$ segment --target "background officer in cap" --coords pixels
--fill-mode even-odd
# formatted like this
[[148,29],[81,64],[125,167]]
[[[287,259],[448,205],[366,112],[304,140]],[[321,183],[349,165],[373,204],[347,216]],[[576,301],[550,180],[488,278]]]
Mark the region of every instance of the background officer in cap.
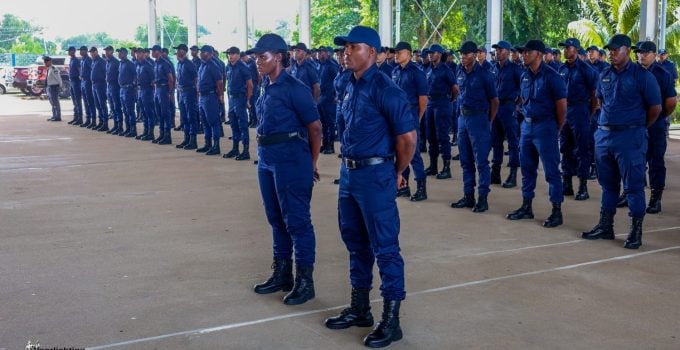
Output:
[[[474,59],[478,51],[476,43],[468,41],[464,43],[459,50],[461,54],[461,66],[457,73],[457,83],[460,93],[458,97],[459,112],[458,131],[458,145],[460,156],[460,163],[463,170],[464,196],[458,201],[450,205],[454,208],[472,208],[473,212],[484,212],[488,210],[488,204],[487,197],[490,190],[490,171],[488,158],[491,147],[491,126],[497,113],[499,101],[492,69],[484,68]],[[476,203],[474,198],[475,184],[475,169],[477,170],[479,179],[478,192],[479,197]]]
[[490,63],[487,59],[487,48],[483,46],[482,47],[478,47],[477,51],[477,55],[476,57],[477,61],[482,68],[487,70],[494,74],[495,76],[495,66]]
[[173,69],[168,60],[161,57],[162,50],[160,46],[154,45],[152,49],[152,55],[155,60],[154,71],[154,85],[155,89],[154,100],[156,115],[159,121],[160,136],[151,142],[162,144],[171,144],[171,118],[174,118],[174,112],[171,100],[174,100],[174,95],[173,93],[175,85]]
[[110,111],[114,121],[114,125],[112,129],[108,130],[107,133],[117,135],[120,128],[122,128],[122,111],[120,95],[120,87],[118,83],[119,67],[119,62],[113,55],[114,50],[112,46],[108,46],[104,49],[105,53],[106,66],[107,98],[109,105]]
[[86,119],[84,123],[80,124],[80,127],[92,128],[91,126],[96,125],[96,109],[93,91],[91,74],[92,60],[88,55],[88,51],[86,46],[82,46],[79,48],[80,60],[80,68],[81,90],[84,106],[84,112]]
[[[170,100],[171,104],[170,113],[170,127],[176,131],[180,131],[182,129],[182,125],[176,128],[176,123],[175,119],[176,115],[176,109],[177,111],[175,96],[179,99],[179,94],[175,89],[171,90],[172,97]],[[161,53],[161,58],[166,60],[171,68],[172,75],[175,82],[177,81],[176,70],[174,64],[169,57],[169,50],[166,48],[162,48]]]
[[564,47],[565,63],[557,70],[565,81],[567,89],[567,116],[566,123],[560,133],[560,150],[562,154],[561,168],[563,173],[563,195],[568,196],[574,195],[572,178],[575,174],[579,179],[579,187],[578,192],[575,196],[575,200],[587,200],[589,196],[587,185],[591,164],[590,149],[590,121],[598,109],[598,102],[596,95],[598,73],[586,63],[578,58],[577,54],[581,49],[579,40],[575,38],[569,38],[558,45]]
[[555,48],[554,50],[553,48],[553,62],[555,62],[556,63],[558,67],[562,65],[562,54],[560,50],[560,49]]
[[320,94],[320,87],[318,73],[312,63],[306,60],[307,48],[304,43],[298,43],[293,47],[294,51],[294,59],[291,65],[288,69],[290,74],[304,83],[310,88],[315,101],[318,101]]
[[332,50],[330,53],[328,48],[323,47],[318,53],[320,69],[319,71],[320,89],[320,97],[318,103],[318,107],[323,130],[323,135],[322,150],[324,154],[331,154],[335,153],[334,145],[336,129],[336,101],[335,96],[334,81],[338,73],[339,67],[331,58]]
[[[451,178],[450,164],[451,158],[451,146],[449,134],[453,112],[452,109],[452,101],[456,99],[458,92],[458,88],[455,76],[448,66],[442,61],[443,47],[437,44],[433,44],[429,49],[429,56],[431,60],[431,66],[422,70],[427,74],[428,86],[428,103],[426,112],[427,124],[427,137],[429,144],[430,167],[426,169],[426,175],[436,175],[437,179],[446,179]],[[442,171],[438,173],[438,158],[440,154],[443,160],[443,167]]]
[[144,129],[142,134],[135,138],[145,141],[149,141],[154,140],[154,131],[156,119],[155,113],[153,81],[154,81],[154,63],[146,56],[150,51],[146,49],[139,49],[136,54],[137,58],[136,63],[136,83],[138,88],[137,99],[142,115]]
[[[594,134],[597,129],[597,122],[600,112],[600,108],[598,103],[597,111],[591,116],[590,121],[589,153],[590,161],[591,163],[589,176],[589,180],[593,180],[597,179],[597,169],[595,165],[594,150]],[[597,73],[598,79],[601,72],[610,65],[605,60],[606,58],[603,54],[603,50],[601,50],[596,46],[593,45],[587,48],[588,58],[585,62],[589,64]]]
[[517,169],[519,165],[519,154],[517,128],[517,119],[514,112],[520,89],[521,77],[523,71],[521,67],[509,60],[510,51],[512,47],[508,41],[501,41],[492,46],[496,51],[497,61],[495,65],[495,84],[499,100],[498,112],[492,123],[492,137],[493,159],[490,180],[490,184],[501,184],[501,168],[503,161],[503,141],[507,139],[510,172],[502,187],[507,188],[512,188],[516,186]]
[[347,36],[337,37],[333,40],[336,45],[344,45],[346,64],[353,72],[342,107],[346,128],[341,141],[343,158],[339,194],[339,224],[342,238],[349,252],[352,293],[351,305],[337,316],[326,319],[326,327],[333,329],[341,329],[353,326],[369,327],[373,324],[369,294],[373,278],[372,270],[376,259],[381,278],[381,293],[384,300],[382,320],[364,339],[364,344],[370,347],[383,347],[402,338],[402,333],[399,323],[399,312],[401,301],[405,298],[404,281],[404,265],[399,246],[399,215],[396,203],[396,190],[405,186],[402,174],[414,155],[417,140],[413,116],[404,92],[385,75],[380,73],[375,63],[380,47],[380,39],[376,31],[368,27],[358,26],[352,29]]
[[[252,77],[249,69],[240,59],[240,50],[236,47],[231,47],[226,52],[228,55],[228,63],[226,69],[228,84],[229,106],[228,115],[232,132],[232,137],[233,145],[232,150],[222,156],[225,158],[234,158],[237,160],[250,160],[249,147],[249,134],[247,110],[249,106],[249,101],[253,92],[253,88]],[[243,151],[239,154],[239,142],[243,142]]]
[[81,60],[76,55],[76,48],[72,46],[68,48],[68,55],[70,56],[69,71],[69,82],[71,99],[74,106],[74,116],[73,120],[69,121],[68,124],[75,125],[81,125],[83,122],[83,116],[82,85],[80,76],[81,70]]
[[376,65],[380,68],[378,69],[389,77],[391,77],[394,66],[393,66],[387,62],[387,56],[389,51],[389,47],[381,47],[378,56],[376,60]]
[[224,85],[223,81],[224,71],[219,65],[217,61],[213,59],[214,49],[208,45],[204,45],[201,49],[201,59],[203,63],[199,69],[198,74],[199,113],[204,125],[204,134],[205,142],[204,147],[197,149],[196,152],[205,153],[208,155],[219,155],[221,152],[219,143],[222,131],[222,126],[220,118],[220,110],[224,104]]
[[[210,46],[213,51],[211,55],[211,60],[219,67],[222,77],[223,86],[222,91],[226,91],[227,86],[227,82],[226,65],[219,57],[219,52],[213,48],[215,47]],[[226,124],[231,123],[226,119],[227,113],[226,108],[226,104],[220,103],[218,107],[220,122]],[[219,132],[219,136],[224,138],[224,130],[220,125]],[[224,101],[223,97],[220,101]]]
[[44,56],[43,59],[46,69],[46,79],[47,93],[52,109],[52,117],[46,120],[49,121],[61,121],[61,111],[59,97],[59,93],[63,84],[59,69],[52,64],[52,59],[48,56]]
[[671,75],[673,79],[674,85],[678,79],[678,74],[677,65],[672,61],[668,59],[668,54],[666,49],[660,49],[658,53],[657,59],[662,68],[666,69]]
[[646,157],[648,143],[647,136],[647,128],[652,126],[662,111],[659,85],[652,74],[639,65],[634,64],[630,61],[631,41],[627,35],[617,34],[612,37],[605,48],[609,50],[609,56],[612,66],[604,70],[600,76],[597,95],[601,102],[602,111],[598,121],[599,125],[595,135],[595,156],[598,169],[598,179],[602,189],[602,205],[599,222],[591,231],[583,233],[582,237],[586,239],[614,239],[613,222],[622,178],[629,206],[629,215],[632,219],[631,229],[623,247],[634,250],[641,246],[642,226],[645,213],[645,201],[644,184]]
[[243,52],[241,52],[241,60],[248,68],[251,74],[251,78],[253,86],[253,92],[251,97],[249,100],[249,104],[248,113],[249,117],[248,126],[252,128],[256,127],[257,123],[257,115],[256,102],[260,95],[260,80],[259,75],[255,61],[250,55],[247,55]]
[[107,91],[106,61],[100,57],[96,47],[91,47],[89,51],[92,59],[92,64],[91,75],[93,95],[94,95],[96,108],[99,114],[99,123],[91,128],[94,130],[99,131],[109,131],[108,122]]
[[[198,46],[194,45],[190,47],[191,56],[191,60],[193,63],[197,72],[200,70],[200,66],[202,65],[202,61],[199,55],[199,50]],[[203,123],[200,117],[199,116],[198,108],[198,104],[196,105],[197,125],[197,134],[203,134]]]
[[[336,102],[336,128],[337,138],[341,139],[345,129],[344,118],[342,112],[342,101],[344,100],[346,88],[349,83],[349,80],[353,72],[347,68],[344,56],[344,47],[334,50],[336,51],[340,68],[336,77],[335,78],[333,83],[335,92]],[[339,179],[334,180],[334,184],[339,184]],[[342,153],[337,156],[342,159]]]
[[[427,106],[427,97],[428,89],[426,75],[411,60],[411,44],[404,42],[399,42],[396,46],[396,61],[398,65],[392,72],[392,79],[406,94],[407,98],[414,120],[414,127],[418,129]],[[410,197],[410,201],[421,201],[427,199],[426,184],[426,177],[424,165],[420,152],[415,152],[411,164],[417,185],[417,191],[412,197],[410,189],[408,184],[410,172],[409,167],[404,170],[403,176],[406,186],[398,190],[397,197]]]
[[181,44],[174,48],[178,59],[177,68],[177,87],[179,94],[180,122],[184,135],[183,142],[175,146],[180,149],[193,150],[197,149],[197,139],[196,141],[197,131],[198,108],[197,101],[197,85],[198,73],[195,65],[187,56],[188,49],[186,44]]
[[[282,291],[290,291],[282,301],[288,305],[299,305],[315,297],[313,277],[313,268],[315,261],[315,235],[311,220],[310,205],[314,181],[319,179],[317,164],[321,141],[321,125],[316,105],[308,88],[301,82],[288,74],[285,69],[290,63],[286,42],[277,34],[264,34],[247,54],[255,53],[259,73],[263,76],[263,93],[258,101],[259,121],[257,128],[258,140],[258,178],[266,216],[272,228],[273,244],[273,274],[268,280],[253,287],[257,294],[266,294]],[[296,275],[293,280],[292,265],[293,253],[295,257]]]
[[136,91],[135,80],[136,82],[136,68],[133,62],[128,59],[128,52],[126,48],[120,48],[116,50],[120,59],[119,66],[119,70],[118,83],[120,87],[119,93],[123,111],[125,128],[123,130],[123,123],[119,123],[119,128],[116,133],[120,136],[129,137],[137,137],[136,126],[136,113],[135,109]]
[[524,46],[518,49],[522,52],[524,62],[527,68],[523,74],[520,91],[521,107],[524,120],[521,126],[520,151],[520,162],[522,173],[522,189],[523,203],[521,207],[506,216],[510,220],[533,219],[532,201],[535,196],[535,191],[539,158],[542,163],[548,185],[549,197],[552,204],[552,213],[544,222],[543,227],[556,227],[563,223],[561,204],[563,200],[563,191],[559,166],[560,156],[558,145],[558,135],[565,122],[567,107],[567,94],[565,82],[556,71],[540,60],[542,53],[546,51],[544,43],[539,40],[529,40]]

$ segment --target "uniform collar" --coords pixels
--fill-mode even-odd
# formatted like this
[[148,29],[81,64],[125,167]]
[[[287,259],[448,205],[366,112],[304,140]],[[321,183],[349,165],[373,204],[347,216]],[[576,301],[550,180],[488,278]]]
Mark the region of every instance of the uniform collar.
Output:
[[[374,64],[366,70],[360,79],[366,81],[366,82],[370,82],[375,75],[379,68],[376,64]],[[357,82],[354,74],[352,74],[350,79],[354,82]]]

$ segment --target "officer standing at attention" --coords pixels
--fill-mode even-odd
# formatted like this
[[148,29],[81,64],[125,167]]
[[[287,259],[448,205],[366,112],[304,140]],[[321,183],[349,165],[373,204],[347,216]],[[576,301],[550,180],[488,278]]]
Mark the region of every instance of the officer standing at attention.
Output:
[[[175,127],[176,125],[175,116],[176,118],[176,104],[175,95],[179,100],[179,93],[174,89],[171,90],[172,97],[170,100],[171,104],[170,111],[170,127],[176,131],[180,131],[182,129],[182,125]],[[169,50],[166,48],[162,48],[161,57],[167,61],[171,68],[173,79],[173,81],[177,82],[176,71],[174,64],[169,57]]]
[[378,33],[374,29],[356,25],[347,36],[335,37],[334,44],[345,46],[345,56],[347,67],[353,71],[342,107],[346,128],[342,136],[341,149],[343,156],[339,193],[339,225],[342,238],[349,252],[350,266],[349,270],[352,289],[350,306],[338,315],[327,319],[325,323],[329,329],[344,329],[352,326],[369,327],[373,324],[369,295],[373,278],[372,270],[376,259],[382,283],[380,288],[383,299],[382,321],[364,338],[364,345],[374,348],[385,347],[403,337],[399,321],[400,302],[405,298],[404,281],[404,263],[400,251],[398,238],[400,227],[399,215],[396,203],[396,191],[406,185],[402,175],[414,155],[417,141],[413,114],[404,93],[389,77],[380,73],[375,63],[381,44]]
[[243,51],[241,57],[242,62],[247,66],[251,74],[251,78],[253,86],[253,93],[249,101],[249,108],[248,112],[249,117],[248,126],[252,128],[256,127],[257,123],[257,116],[256,103],[260,95],[260,81],[255,60],[252,59],[250,55],[246,55]]
[[202,64],[198,72],[199,112],[204,125],[204,133],[205,143],[204,147],[197,149],[196,152],[203,153],[207,155],[219,155],[221,152],[219,144],[222,130],[222,126],[219,115],[219,109],[223,107],[224,103],[224,94],[223,71],[217,62],[213,59],[214,49],[208,45],[204,45],[201,49],[201,56]]
[[114,122],[113,128],[107,131],[107,134],[112,134],[117,135],[122,128],[122,110],[120,94],[120,87],[118,82],[119,70],[119,62],[113,55],[114,50],[112,46],[108,46],[103,50],[105,51],[106,67],[107,97]]
[[[226,64],[219,57],[219,52],[212,47],[213,51],[212,55],[211,60],[217,64],[221,72],[223,84],[222,92],[226,91],[227,85],[227,79]],[[218,106],[218,110],[220,122],[225,124],[229,124],[227,117],[226,104],[223,103]],[[220,137],[224,137],[224,131],[222,127],[220,127],[219,132]],[[221,99],[224,100],[224,98]]]
[[83,116],[82,91],[80,74],[81,70],[81,61],[75,56],[76,48],[72,46],[68,48],[68,55],[70,56],[69,71],[70,94],[72,102],[74,106],[74,116],[73,120],[69,121],[68,124],[75,125],[81,125],[83,122]]
[[293,47],[294,51],[294,60],[288,69],[290,74],[294,77],[300,80],[308,86],[312,92],[315,101],[318,101],[320,94],[320,87],[318,73],[314,65],[306,59],[307,51],[307,46],[303,43],[299,43]]
[[520,94],[521,109],[524,119],[521,125],[520,152],[520,162],[522,174],[522,190],[523,202],[522,207],[506,215],[509,220],[533,219],[532,201],[535,195],[535,191],[539,158],[542,163],[548,185],[549,196],[552,204],[552,213],[543,223],[543,227],[556,227],[563,223],[561,204],[563,200],[563,192],[559,166],[560,156],[558,145],[558,135],[565,122],[567,107],[567,94],[565,82],[557,72],[540,59],[546,47],[541,40],[530,40],[522,47],[518,48],[522,54],[524,62],[527,68],[522,76]]
[[560,50],[558,49],[553,49],[553,61],[558,67],[562,65],[563,64],[562,59],[562,54]]
[[[589,151],[590,163],[591,161],[590,171],[588,179],[593,180],[597,179],[597,169],[595,165],[594,152],[594,134],[597,129],[597,120],[600,113],[600,109],[598,104],[598,108],[595,114],[591,116],[590,121]],[[587,48],[588,58],[585,62],[589,64],[591,68],[595,69],[599,79],[599,75],[609,64],[602,60],[602,55],[601,51],[598,47],[593,45]]]
[[657,59],[662,68],[666,69],[671,75],[673,79],[674,84],[678,81],[678,74],[677,65],[672,61],[668,59],[668,54],[666,49],[661,49],[658,51],[658,55]]
[[[313,182],[319,180],[317,164],[321,142],[321,124],[319,120],[318,110],[308,87],[287,73],[285,69],[290,63],[286,42],[277,34],[264,34],[247,54],[255,53],[258,70],[263,77],[263,93],[258,101],[259,121],[257,128],[258,154],[258,178],[266,216],[272,228],[273,244],[273,274],[268,280],[253,287],[257,294],[268,294],[280,291],[291,291],[283,299],[284,304],[291,305],[302,304],[315,297],[313,277],[313,268],[315,260],[315,235],[311,220],[310,204],[312,195]],[[296,272],[294,279],[292,271],[292,257],[294,253]]]
[[181,125],[183,125],[184,139],[182,143],[176,145],[176,148],[180,148],[188,150],[193,150],[197,149],[197,127],[198,123],[197,90],[197,85],[198,73],[196,67],[187,55],[188,51],[187,45],[181,44],[176,47],[174,47],[178,61],[177,68],[177,86],[180,97],[179,101]]
[[482,46],[483,47],[478,47],[477,54],[477,61],[481,67],[482,68],[487,70],[494,74],[495,74],[495,66],[490,63],[487,59],[487,51],[486,47]]
[[322,150],[324,154],[335,154],[334,146],[336,127],[336,111],[335,92],[333,84],[339,69],[338,65],[331,60],[330,54],[327,48],[323,48],[319,52],[320,71],[319,75],[320,85],[320,97],[318,103],[318,107],[323,130],[323,135]]
[[127,58],[128,52],[126,48],[120,48],[116,50],[120,59],[119,66],[119,70],[118,83],[120,87],[119,94],[124,115],[124,120],[125,128],[123,131],[123,123],[119,123],[119,129],[116,133],[120,136],[129,137],[137,137],[136,126],[135,101],[136,97],[135,91],[136,69],[135,65]]
[[136,54],[137,58],[136,63],[136,81],[138,89],[137,100],[141,110],[144,129],[143,133],[135,138],[145,141],[154,140],[155,117],[154,96],[153,82],[154,78],[154,63],[144,56],[150,52],[146,49],[139,49]]
[[582,233],[583,239],[614,239],[613,222],[622,179],[629,208],[629,215],[632,219],[629,235],[623,248],[636,249],[641,246],[642,226],[645,213],[645,202],[644,183],[647,147],[647,128],[653,126],[662,111],[660,88],[653,74],[639,65],[634,64],[630,61],[631,41],[629,37],[621,33],[612,37],[605,48],[609,50],[609,56],[612,66],[604,70],[600,76],[597,95],[601,102],[602,111],[598,121],[599,125],[595,135],[595,155],[600,184],[602,188],[602,205],[599,223],[591,231]]
[[92,59],[92,64],[91,75],[93,95],[94,95],[96,108],[99,114],[99,123],[92,126],[91,130],[102,131],[108,131],[108,111],[106,98],[107,88],[106,61],[99,56],[97,47],[91,47],[89,51]]
[[[396,46],[396,61],[398,66],[394,68],[392,75],[393,80],[406,94],[407,98],[414,120],[414,128],[419,128],[420,122],[425,112],[427,105],[427,97],[428,89],[426,76],[411,60],[411,52],[412,48],[410,44],[405,42],[399,42]],[[403,176],[406,186],[398,190],[397,197],[410,197],[410,201],[421,201],[427,199],[426,184],[426,177],[424,165],[420,152],[415,152],[411,164],[417,185],[417,192],[412,196],[409,185],[408,186],[410,171],[408,166],[405,170]]]
[[500,41],[492,46],[496,50],[497,60],[495,64],[495,84],[499,99],[498,112],[492,124],[492,137],[493,159],[490,178],[490,184],[501,184],[501,169],[504,153],[503,141],[507,139],[510,172],[502,187],[507,188],[516,187],[517,171],[519,164],[519,150],[517,130],[517,119],[514,113],[517,99],[519,95],[522,72],[522,68],[509,60],[509,57],[512,47],[508,41]]
[[80,124],[80,127],[92,128],[92,126],[96,124],[96,108],[93,91],[91,76],[92,59],[88,55],[88,50],[86,46],[82,46],[79,48],[80,60],[80,68],[81,92],[83,100],[86,119],[84,123]]
[[389,47],[381,47],[380,51],[376,60],[376,63],[379,68],[379,70],[385,74],[389,77],[391,77],[394,66],[390,65],[387,61],[387,55],[389,51]]
[[[236,47],[230,47],[226,52],[228,56],[228,63],[226,69],[228,84],[229,106],[228,115],[232,132],[232,136],[233,146],[231,151],[223,155],[224,158],[234,158],[237,160],[250,160],[249,147],[249,134],[247,110],[249,107],[249,102],[253,92],[253,88],[252,77],[249,69],[240,59],[240,50]],[[239,142],[243,142],[243,151],[239,154]]]
[[53,65],[51,57],[47,56],[43,56],[43,61],[46,68],[46,90],[52,110],[52,117],[46,120],[49,121],[56,122],[61,121],[61,110],[59,98],[59,93],[63,85],[63,84],[59,69]]
[[566,123],[560,133],[560,150],[562,154],[561,170],[563,171],[563,195],[568,196],[574,195],[572,178],[575,174],[579,179],[579,188],[574,200],[587,200],[589,196],[587,185],[591,164],[589,140],[591,135],[590,130],[590,120],[598,108],[598,101],[596,97],[597,79],[599,74],[586,63],[577,57],[577,52],[581,49],[579,40],[575,38],[569,38],[558,45],[563,47],[566,61],[558,71],[565,81],[567,88],[567,116]]
[[[344,99],[347,85],[349,84],[349,80],[352,75],[352,71],[347,68],[344,56],[344,47],[336,50],[340,68],[334,82],[335,97],[336,99],[336,120],[337,138],[340,140],[345,130],[344,119],[342,112],[342,102]],[[339,184],[339,179],[334,180],[334,184]],[[342,159],[342,153],[337,156]]]
[[[451,204],[451,208],[473,208],[472,211],[477,213],[488,211],[487,197],[490,190],[490,171],[488,158],[491,147],[491,126],[498,110],[499,101],[494,78],[493,70],[483,68],[474,58],[479,47],[473,42],[469,41],[464,43],[458,51],[461,53],[461,66],[457,73],[457,84],[460,92],[458,98],[459,111],[458,134],[458,145],[460,156],[460,163],[463,171],[464,195],[459,201]],[[478,173],[478,199],[475,203],[475,168]]]
[[160,136],[151,142],[161,144],[171,144],[171,124],[170,120],[174,113],[171,109],[173,105],[171,101],[175,98],[172,91],[174,91],[175,83],[173,76],[173,69],[167,60],[161,57],[162,48],[158,45],[154,45],[151,50],[153,58],[155,59],[154,72],[154,84],[155,88],[154,101],[156,116],[159,121]]
[[[452,109],[452,101],[455,100],[458,94],[458,88],[454,74],[442,60],[442,55],[444,51],[443,47],[437,44],[433,44],[429,49],[429,55],[431,59],[431,67],[425,71],[427,75],[428,85],[428,95],[429,99],[426,112],[427,124],[426,128],[429,145],[430,166],[426,170],[426,175],[436,175],[436,179],[446,179],[451,178],[450,164],[451,158],[451,146],[449,134],[453,112]],[[438,158],[440,154],[444,163],[442,171],[438,173]]]

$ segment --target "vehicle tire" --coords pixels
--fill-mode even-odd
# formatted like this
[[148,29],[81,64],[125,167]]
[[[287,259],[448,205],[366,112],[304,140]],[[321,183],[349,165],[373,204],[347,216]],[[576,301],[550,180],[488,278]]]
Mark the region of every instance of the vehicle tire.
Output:
[[4,85],[0,85],[0,95],[2,95],[6,94],[7,91]]
[[63,76],[62,78],[63,84],[62,83],[62,88],[60,89],[59,96],[62,99],[69,99],[70,97],[70,83],[67,76],[65,80]]
[[31,95],[35,96],[39,96],[45,93],[45,89],[43,88],[38,87],[34,85],[35,86],[30,87],[29,89],[31,93]]
[[21,88],[21,92],[28,96],[32,96],[33,95],[31,91],[26,86],[25,88]]

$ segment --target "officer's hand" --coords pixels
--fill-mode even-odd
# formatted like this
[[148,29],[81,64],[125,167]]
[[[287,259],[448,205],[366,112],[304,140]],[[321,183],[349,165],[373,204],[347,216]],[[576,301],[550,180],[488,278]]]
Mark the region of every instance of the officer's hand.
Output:
[[220,96],[219,99],[220,104],[224,104],[224,96]]
[[408,184],[406,180],[402,175],[403,174],[397,174],[397,189],[401,189],[406,187]]
[[320,181],[320,176],[317,168],[316,167],[314,168],[313,181],[316,182]]

